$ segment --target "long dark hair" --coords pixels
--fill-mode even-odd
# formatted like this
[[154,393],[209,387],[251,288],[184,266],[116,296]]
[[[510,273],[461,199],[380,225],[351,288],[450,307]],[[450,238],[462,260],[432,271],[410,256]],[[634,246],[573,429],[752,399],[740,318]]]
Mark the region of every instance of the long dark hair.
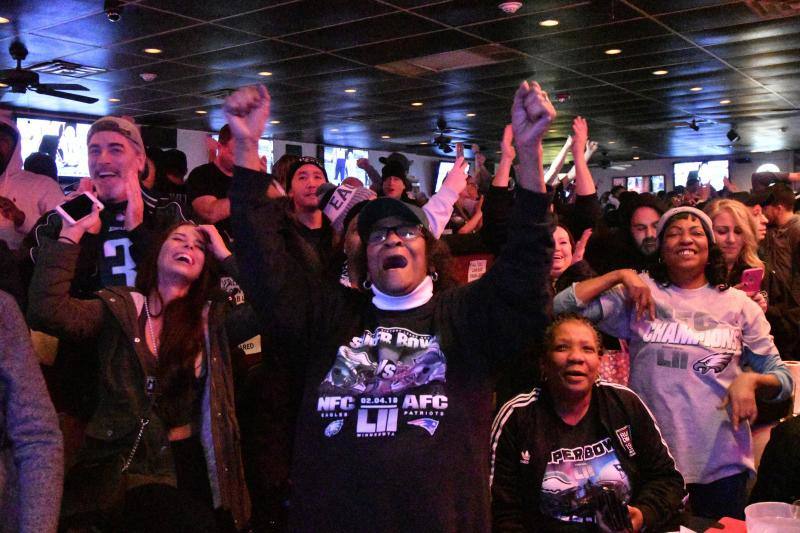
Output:
[[[714,242],[712,236],[708,232],[712,230],[703,226],[704,231],[708,244],[708,259],[704,271],[706,278],[711,285],[716,287],[720,290],[725,290],[729,288],[727,267],[722,252]],[[661,258],[661,254],[663,246],[664,235],[669,227],[675,220],[693,218],[698,218],[690,213],[679,213],[674,216],[665,224],[659,237],[659,244],[656,253],[658,260],[651,265],[649,270],[649,274],[651,278],[662,286],[667,287],[672,284],[666,265]]]
[[[162,330],[158,343],[159,349],[158,359],[160,377],[164,386],[162,392],[167,396],[177,395],[192,383],[194,376],[194,366],[196,358],[203,345],[203,333],[202,314],[211,286],[211,264],[214,257],[207,253],[199,278],[192,283],[187,294],[168,303],[160,312],[163,316]],[[145,258],[138,267],[136,287],[146,298],[154,291],[160,297],[158,290],[158,258],[161,248],[172,233],[182,226],[194,226],[192,222],[182,222],[172,226],[161,234],[147,251]]]

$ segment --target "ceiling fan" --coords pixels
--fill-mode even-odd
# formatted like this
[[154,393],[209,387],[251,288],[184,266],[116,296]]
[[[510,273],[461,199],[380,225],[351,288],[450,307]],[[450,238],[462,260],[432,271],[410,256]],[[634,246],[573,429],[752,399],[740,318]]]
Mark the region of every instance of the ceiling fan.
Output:
[[[434,136],[429,143],[439,149],[443,154],[451,154],[454,150],[455,142],[462,142],[459,140],[454,140],[450,134],[457,133],[464,133],[463,130],[448,127],[447,123],[444,117],[438,117],[436,124],[436,129],[432,131]],[[464,144],[468,147],[468,143]],[[409,145],[412,146],[419,146],[417,145]]]
[[9,87],[10,92],[19,93],[24,93],[29,89],[40,94],[91,104],[97,102],[97,98],[63,92],[64,90],[75,91],[88,91],[89,89],[81,85],[75,84],[39,83],[39,74],[29,69],[22,68],[21,64],[28,54],[27,47],[18,39],[14,39],[9,48],[10,55],[18,63],[15,69],[0,70],[0,83]]

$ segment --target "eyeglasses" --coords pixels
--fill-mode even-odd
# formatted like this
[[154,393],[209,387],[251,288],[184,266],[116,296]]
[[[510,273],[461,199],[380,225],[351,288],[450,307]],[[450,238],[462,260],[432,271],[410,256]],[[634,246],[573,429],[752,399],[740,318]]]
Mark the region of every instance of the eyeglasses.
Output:
[[390,227],[386,227],[376,228],[370,231],[368,235],[368,244],[372,245],[376,244],[380,244],[386,241],[390,232],[393,232],[404,241],[411,241],[423,236],[423,230],[422,226],[409,224]]

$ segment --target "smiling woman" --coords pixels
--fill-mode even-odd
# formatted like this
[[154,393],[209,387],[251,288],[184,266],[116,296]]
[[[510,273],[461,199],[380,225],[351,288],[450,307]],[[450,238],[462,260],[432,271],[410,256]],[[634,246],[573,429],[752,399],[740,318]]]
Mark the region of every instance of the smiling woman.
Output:
[[64,527],[104,526],[110,530],[147,531],[156,520],[170,530],[212,531],[216,508],[223,521],[245,524],[249,516],[249,501],[245,485],[234,412],[230,354],[224,321],[225,306],[211,303],[211,262],[223,261],[223,268],[232,269],[231,255],[215,227],[181,223],[162,233],[140,265],[135,288],[111,287],[98,291],[96,299],[80,300],[69,294],[82,239],[87,231],[100,223],[98,209],[71,226],[65,221],[59,239],[43,241],[31,284],[28,318],[31,326],[57,336],[83,342],[98,339],[98,402],[86,429],[86,438],[74,466],[67,472],[62,517]]
[[[553,305],[556,312],[577,311],[596,322],[604,333],[628,340],[631,354],[630,386],[642,397],[653,412],[681,472],[689,484],[690,503],[694,514],[707,517],[742,516],[745,501],[748,472],[753,470],[750,425],[756,418],[756,394],[766,401],[779,402],[791,395],[792,380],[775,347],[763,311],[743,292],[727,286],[723,253],[717,248],[710,218],[694,207],[679,207],[666,212],[657,224],[659,261],[647,275],[621,270],[579,283],[557,295]],[[753,372],[742,372],[748,366]]]
[[599,334],[587,319],[576,315],[563,315],[554,321],[545,333],[542,366],[543,387],[513,398],[499,410],[492,432],[492,488],[495,531],[559,531],[566,527],[589,523],[606,525],[602,530],[621,531],[640,531],[643,526],[660,531],[677,512],[684,494],[683,482],[651,416],[639,398],[627,388],[597,382],[602,348]]

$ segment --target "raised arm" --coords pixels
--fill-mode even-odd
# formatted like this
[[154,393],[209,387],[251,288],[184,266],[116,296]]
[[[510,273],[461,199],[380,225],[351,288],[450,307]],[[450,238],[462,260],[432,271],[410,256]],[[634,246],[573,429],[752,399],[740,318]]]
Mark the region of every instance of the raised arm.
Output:
[[428,218],[432,234],[437,238],[441,236],[452,214],[454,205],[458,199],[459,195],[464,189],[467,183],[467,176],[465,171],[466,165],[462,158],[461,162],[457,159],[455,164],[445,178],[441,187],[422,208]]
[[572,151],[575,168],[575,194],[579,196],[584,196],[596,194],[596,188],[584,154],[588,140],[588,126],[586,121],[583,117],[577,116],[573,122],[573,134]]
[[69,294],[80,250],[79,243],[86,231],[95,229],[100,224],[99,211],[96,207],[94,213],[70,226],[64,220],[58,241],[43,237],[40,247],[29,290],[29,301],[27,313],[28,321],[31,328],[59,337],[63,336],[78,340],[96,337],[100,332],[104,317],[104,308],[100,299],[84,300],[74,298]]

